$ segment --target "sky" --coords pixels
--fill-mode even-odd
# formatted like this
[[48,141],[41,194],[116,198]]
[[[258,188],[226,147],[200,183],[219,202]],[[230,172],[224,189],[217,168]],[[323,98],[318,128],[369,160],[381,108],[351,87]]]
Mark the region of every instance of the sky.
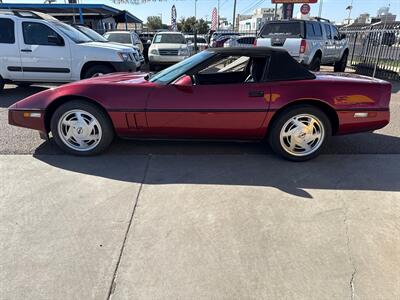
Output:
[[[80,0],[81,3],[92,4],[104,4],[116,7],[120,9],[127,10],[144,21],[146,21],[147,17],[153,15],[162,16],[163,23],[170,24],[171,18],[171,9],[172,5],[176,5],[177,14],[177,18],[194,16],[195,12],[195,0],[171,0],[155,1],[138,5],[116,5],[110,0]],[[400,0],[323,0],[322,17],[341,23],[348,15],[348,11],[344,10],[353,1],[352,19],[362,13],[366,12],[374,16],[379,8],[383,6],[390,6],[391,13],[398,15],[397,20],[400,20]],[[274,7],[270,0],[237,0],[237,14],[251,14],[254,9],[262,7],[263,8]],[[210,20],[212,9],[217,6],[217,0],[197,0],[197,17]],[[220,15],[227,18],[231,22],[233,13],[233,0],[220,0]],[[43,3],[45,0],[3,0],[4,3]],[[317,16],[320,3],[315,4],[311,4],[311,15]],[[300,5],[295,5],[294,16],[299,12]],[[57,0],[57,3],[64,3],[64,0]]]

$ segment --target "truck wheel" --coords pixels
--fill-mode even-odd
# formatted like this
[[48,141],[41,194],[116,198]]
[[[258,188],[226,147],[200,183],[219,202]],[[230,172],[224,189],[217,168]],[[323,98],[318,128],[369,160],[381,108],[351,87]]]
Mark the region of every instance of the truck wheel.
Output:
[[105,74],[112,73],[114,72],[114,69],[106,65],[94,65],[87,70],[83,77],[84,79],[96,77],[101,76]]
[[2,77],[0,75],[0,92],[3,90],[5,83]]
[[270,126],[268,133],[268,141],[271,148],[275,153],[286,159],[294,161],[305,161],[314,158],[319,155],[323,148],[326,144],[332,133],[331,122],[325,113],[316,107],[311,105],[304,104],[291,107],[281,113],[273,122]]
[[320,71],[321,62],[321,58],[319,56],[315,56],[311,62],[309,66],[309,70],[317,72]]
[[149,70],[151,71],[155,71],[156,68],[154,64],[150,63],[149,64]]
[[15,84],[17,85],[17,86],[22,88],[31,86],[33,84],[29,82],[19,82]]
[[347,64],[348,56],[348,52],[344,53],[340,61],[336,62],[335,61],[334,68],[334,72],[344,72],[346,68]]
[[83,156],[94,155],[103,152],[111,143],[114,137],[114,133],[113,126],[106,113],[96,106],[81,100],[73,100],[67,102],[59,107],[54,113],[51,118],[50,126],[53,137],[56,143],[62,150],[75,155]]

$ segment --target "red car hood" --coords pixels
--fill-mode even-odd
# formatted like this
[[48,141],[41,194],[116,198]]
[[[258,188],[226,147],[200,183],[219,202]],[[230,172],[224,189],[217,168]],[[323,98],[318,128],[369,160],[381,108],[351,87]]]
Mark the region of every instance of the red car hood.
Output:
[[[90,99],[99,103],[106,109],[125,109],[127,104],[127,95],[132,94],[136,95],[128,102],[133,108],[142,109],[150,91],[156,84],[146,80],[147,73],[139,73],[114,73],[71,83],[37,93],[18,102],[11,106],[10,109],[14,108],[35,109],[46,109],[53,101],[63,97],[70,97],[68,98],[78,97]],[[133,88],[135,89],[133,93]]]
[[123,72],[125,73],[113,73],[97,77],[79,81],[74,83],[71,83],[72,85],[77,84],[97,84],[118,83],[145,83],[149,82],[144,78],[149,74],[143,72],[127,73]]

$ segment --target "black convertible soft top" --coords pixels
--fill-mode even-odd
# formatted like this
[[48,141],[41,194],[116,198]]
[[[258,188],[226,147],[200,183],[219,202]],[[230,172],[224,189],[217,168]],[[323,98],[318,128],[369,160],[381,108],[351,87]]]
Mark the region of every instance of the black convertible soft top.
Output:
[[217,54],[233,56],[265,57],[270,57],[268,68],[267,77],[267,81],[276,81],[297,80],[316,79],[315,75],[304,66],[296,61],[286,50],[268,47],[232,47],[230,48],[211,48],[206,50]]

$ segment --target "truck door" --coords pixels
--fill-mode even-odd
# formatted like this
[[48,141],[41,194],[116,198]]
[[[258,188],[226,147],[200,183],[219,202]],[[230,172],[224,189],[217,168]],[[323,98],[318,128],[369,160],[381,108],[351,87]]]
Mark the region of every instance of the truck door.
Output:
[[0,18],[0,75],[6,79],[15,80],[19,80],[23,79],[23,75],[21,67],[21,60],[17,37],[18,35],[18,24],[12,20],[7,18]]
[[325,34],[326,32],[326,38],[324,42],[324,47],[325,61],[324,59],[323,63],[330,63],[334,61],[334,58],[333,58],[335,50],[335,46],[331,30],[331,26],[328,24],[324,24]]
[[71,77],[71,59],[70,54],[69,41],[60,36],[57,32],[44,23],[33,21],[22,21],[22,34],[20,37],[20,42],[21,64],[25,80],[55,82],[69,81]]

